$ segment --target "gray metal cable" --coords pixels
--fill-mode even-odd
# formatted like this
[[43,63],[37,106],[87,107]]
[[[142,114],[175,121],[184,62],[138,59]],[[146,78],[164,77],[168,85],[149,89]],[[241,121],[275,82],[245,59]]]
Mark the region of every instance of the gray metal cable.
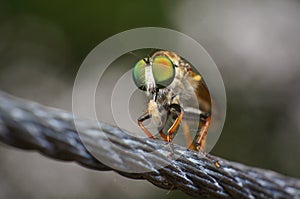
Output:
[[[197,152],[187,150],[183,147],[175,146],[175,155],[178,159],[165,158],[166,147],[166,143],[160,141],[133,137],[117,128],[107,124],[76,118],[79,126],[80,136],[78,135],[74,123],[74,118],[72,114],[61,110],[45,107],[36,103],[15,98],[3,92],[0,92],[0,139],[3,143],[27,150],[35,150],[49,157],[60,160],[69,161],[74,161],[87,168],[99,170],[113,170],[124,176],[135,179],[144,179],[163,189],[178,189],[194,197],[235,198],[300,198],[300,180],[287,177],[272,171],[255,168],[222,159],[218,157],[209,155],[199,157]],[[99,153],[105,156],[110,163],[117,165],[119,169],[113,168],[98,160],[90,154]],[[146,169],[150,171],[141,173],[131,173],[125,171],[129,166],[138,169]],[[168,164],[168,165],[156,170],[158,164],[162,166]],[[155,150],[155,153],[148,152]],[[84,141],[84,146],[80,138]],[[91,153],[85,148],[87,147]]]

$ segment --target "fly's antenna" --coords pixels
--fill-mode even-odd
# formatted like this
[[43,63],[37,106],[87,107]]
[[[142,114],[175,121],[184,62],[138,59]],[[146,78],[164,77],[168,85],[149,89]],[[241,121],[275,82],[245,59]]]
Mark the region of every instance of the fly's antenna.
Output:
[[142,60],[140,59],[144,60],[144,61],[148,66],[150,63],[150,56],[148,56],[144,58],[143,58],[139,56],[135,53],[131,51],[129,52],[127,52],[140,60]]
[[146,62],[145,63],[149,64],[150,63],[151,55],[156,51],[161,49],[150,48],[149,51],[145,57],[146,58],[144,58],[133,52],[132,51],[128,52],[130,54],[139,59],[139,60],[142,59]]
[[142,59],[142,58],[135,53],[131,51],[127,53],[129,53],[130,54],[139,59],[139,60]]

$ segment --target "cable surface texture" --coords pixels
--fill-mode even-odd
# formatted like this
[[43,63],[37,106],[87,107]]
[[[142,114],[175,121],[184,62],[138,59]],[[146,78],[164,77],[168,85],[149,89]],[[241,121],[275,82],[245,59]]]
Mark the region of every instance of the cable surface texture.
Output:
[[[74,161],[83,166],[88,168],[102,171],[112,170],[128,178],[146,180],[158,187],[165,189],[177,189],[195,197],[226,198],[300,198],[300,180],[284,176],[272,171],[246,166],[239,163],[229,161],[210,155],[199,156],[198,152],[186,150],[186,148],[174,145],[174,157],[166,158],[167,144],[161,141],[134,137],[118,128],[99,122],[76,118],[77,124],[76,130],[73,115],[65,111],[46,107],[36,103],[16,98],[0,91],[0,140],[4,143],[19,148],[29,150],[35,150],[46,156],[63,161]],[[104,155],[105,161],[100,161],[90,154]],[[128,172],[132,168],[146,172]],[[113,167],[107,165],[118,165]]]

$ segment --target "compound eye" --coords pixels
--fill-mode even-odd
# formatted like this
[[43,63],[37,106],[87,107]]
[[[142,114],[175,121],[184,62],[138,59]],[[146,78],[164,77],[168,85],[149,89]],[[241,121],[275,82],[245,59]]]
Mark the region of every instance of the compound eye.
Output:
[[133,71],[133,78],[134,82],[139,89],[145,91],[146,89],[145,72],[145,68],[147,64],[146,63],[143,59],[139,60],[135,65]]
[[175,68],[172,62],[168,57],[164,56],[157,56],[155,57],[154,57],[152,65],[152,71],[155,82],[157,87],[160,88],[165,88],[170,85],[173,81],[175,76]]

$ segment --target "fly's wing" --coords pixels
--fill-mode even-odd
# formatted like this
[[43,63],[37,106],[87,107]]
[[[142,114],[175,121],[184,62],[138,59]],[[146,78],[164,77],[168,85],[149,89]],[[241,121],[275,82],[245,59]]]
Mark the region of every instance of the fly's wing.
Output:
[[196,150],[196,142],[200,136],[201,129],[202,129],[206,121],[205,122],[206,117],[209,117],[211,113],[211,98],[208,90],[206,85],[201,76],[196,73],[189,71],[189,77],[188,82],[193,88],[193,93],[192,97],[188,100],[181,102],[184,109],[184,114],[183,119],[180,126],[178,135],[182,135],[186,143],[185,144],[189,149]]
[[183,137],[184,135],[185,144],[188,148],[192,150],[196,150],[196,141],[200,135],[199,134],[200,131],[202,126],[201,117],[202,111],[201,111],[198,109],[193,108],[189,107],[186,107],[184,110],[184,116],[181,123],[181,129],[180,127]]

